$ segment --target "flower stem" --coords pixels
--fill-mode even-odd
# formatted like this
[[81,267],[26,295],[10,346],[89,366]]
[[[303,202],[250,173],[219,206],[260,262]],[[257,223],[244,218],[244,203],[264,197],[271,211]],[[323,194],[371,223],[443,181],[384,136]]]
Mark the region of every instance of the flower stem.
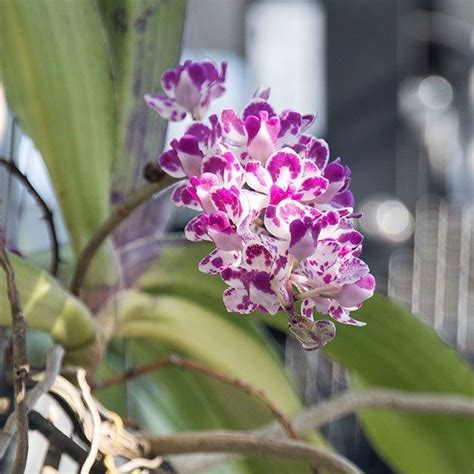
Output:
[[156,182],[146,184],[129,196],[125,202],[115,208],[103,224],[97,230],[93,235],[80,254],[78,258],[71,282],[70,289],[74,295],[78,295],[90,264],[93,258],[98,250],[107,238],[132,212],[145,202],[152,198],[155,194],[176,182],[176,180],[164,174],[162,179]]
[[176,356],[171,356],[164,359],[157,360],[140,367],[131,369],[123,374],[103,380],[95,385],[95,389],[103,389],[119,383],[122,383],[132,378],[166,367],[175,367],[203,374],[210,377],[232,386],[249,395],[256,398],[268,407],[287,435],[291,438],[296,439],[298,438],[286,416],[280,411],[269,397],[263,391],[240,379],[228,376],[190,359],[186,359]]

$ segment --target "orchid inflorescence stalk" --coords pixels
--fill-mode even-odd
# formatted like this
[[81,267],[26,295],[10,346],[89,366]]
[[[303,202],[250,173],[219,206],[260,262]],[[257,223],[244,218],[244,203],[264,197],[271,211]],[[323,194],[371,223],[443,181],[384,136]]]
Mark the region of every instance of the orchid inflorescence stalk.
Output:
[[[375,280],[368,267],[360,258],[363,237],[354,227],[354,199],[349,189],[350,169],[342,164],[339,158],[330,163],[328,143],[306,133],[316,117],[312,114],[304,115],[288,109],[278,113],[269,102],[270,89],[259,89],[240,115],[230,108],[202,122],[212,100],[223,94],[226,69],[224,62],[219,69],[212,61],[193,62],[187,61],[173,70],[166,70],[161,79],[166,96],[152,94],[144,96],[148,105],[169,121],[181,121],[189,113],[194,120],[181,138],[172,140],[170,149],[161,154],[158,161],[163,171],[175,178],[187,178],[173,190],[172,201],[178,206],[200,211],[186,226],[185,235],[191,241],[212,241],[216,248],[198,264],[203,273],[219,274],[228,286],[222,297],[229,312],[247,313],[258,311],[271,314],[284,310],[289,314],[289,328],[306,350],[315,350],[335,338],[335,326],[331,320],[314,319],[314,309],[320,315],[328,315],[337,322],[357,326],[366,324],[352,318],[350,312],[360,307],[363,301],[372,296],[375,288]],[[300,314],[295,307],[300,300]]]

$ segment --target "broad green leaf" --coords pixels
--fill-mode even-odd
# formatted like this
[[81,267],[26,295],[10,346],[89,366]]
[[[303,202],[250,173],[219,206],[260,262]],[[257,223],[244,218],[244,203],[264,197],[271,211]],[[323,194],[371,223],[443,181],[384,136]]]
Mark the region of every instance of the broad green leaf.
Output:
[[[460,394],[474,397],[474,378],[470,369],[457,353],[443,342],[432,329],[427,327],[413,316],[381,296],[376,295],[355,314],[356,318],[368,322],[365,328],[338,327],[338,336],[325,350],[330,357],[342,364],[356,376],[356,387],[380,386],[410,391]],[[472,441],[474,437],[474,422],[470,419],[463,419],[458,417],[399,414],[392,411],[374,410],[364,410],[361,415],[364,428],[378,451],[398,472],[417,473],[424,472],[444,474],[448,472],[459,473],[472,472],[474,458],[472,454]]]
[[[114,386],[95,394],[107,407],[135,421],[146,430],[153,433],[166,433],[199,429],[221,429],[229,427],[228,416],[222,408],[223,403],[228,413],[234,405],[235,393],[229,398],[220,391],[221,387],[214,387],[204,377],[176,369],[170,368],[146,375],[128,382],[128,391],[122,386]],[[160,358],[176,352],[165,345],[139,339],[141,340],[128,340],[127,345],[128,358],[136,366],[154,359]],[[118,343],[114,342],[99,370],[99,376],[103,377],[124,371],[123,356]],[[244,462],[221,465],[206,471],[210,474],[246,474],[251,472]],[[128,393],[129,401],[128,411],[126,409],[126,393]],[[243,397],[236,401],[239,407]],[[262,407],[252,407],[259,411]]]
[[[9,255],[14,270],[20,298],[28,328],[47,332],[54,340],[62,345],[67,349],[72,350],[89,345],[95,341],[96,328],[94,320],[86,307],[78,300],[69,294],[49,275],[44,271],[40,270],[23,260],[13,255]],[[6,280],[3,272],[0,272],[0,325],[11,325],[11,319],[9,302],[7,296]]]
[[117,156],[114,168],[112,187],[115,193],[128,194],[141,179],[143,165],[150,160],[155,159],[158,152],[162,149],[167,123],[147,107],[143,98],[145,94],[154,91],[161,91],[160,78],[164,70],[175,65],[179,58],[186,0],[175,0],[171,2],[165,2],[158,0],[101,0],[98,5],[106,28],[114,71],[118,104],[117,136],[116,140]]
[[[292,386],[274,355],[268,349],[264,340],[255,333],[239,327],[212,311],[189,301],[172,296],[161,296],[155,297],[131,291],[122,294],[115,303],[117,310],[117,336],[141,340],[132,346],[136,358],[142,362],[152,359],[154,354],[162,356],[171,353],[177,353],[200,361],[212,368],[242,379],[265,391],[288,416],[294,415],[301,408],[301,404]],[[231,388],[199,375],[170,373],[168,369],[152,376],[162,404],[168,404],[167,416],[174,415],[173,425],[181,429],[204,428],[255,428],[272,420],[268,409],[255,400]],[[283,462],[250,460],[249,465],[253,472],[308,472],[308,467]]]
[[[60,203],[75,253],[79,252],[109,212],[109,200],[111,173],[114,157],[115,123],[116,106],[111,67],[103,26],[94,0],[77,0],[70,2],[43,0],[0,0],[0,74],[4,83],[8,103],[25,132],[32,138],[44,158]],[[105,245],[91,275],[97,283],[115,282],[114,262],[110,257],[110,246]]]
[[[376,294],[354,315],[368,324],[363,329],[337,324],[337,337],[323,350],[329,357],[345,366],[352,375],[357,387],[386,387],[418,392],[453,393],[474,396],[474,378],[470,369],[457,353],[443,342],[432,329],[382,296]],[[377,450],[397,472],[418,473],[472,472],[472,441],[474,437],[474,425],[472,421],[448,416],[442,416],[403,414],[385,410],[364,410],[361,415],[364,428]],[[222,307],[222,292],[225,286],[218,278],[202,274],[197,269],[197,263],[210,249],[209,245],[195,245],[171,249],[140,281],[141,289],[158,294],[171,294],[184,297],[217,310]],[[286,332],[287,322],[285,315],[265,316],[256,314],[248,316],[262,320],[276,328]],[[242,321],[242,315],[228,315],[238,321]]]

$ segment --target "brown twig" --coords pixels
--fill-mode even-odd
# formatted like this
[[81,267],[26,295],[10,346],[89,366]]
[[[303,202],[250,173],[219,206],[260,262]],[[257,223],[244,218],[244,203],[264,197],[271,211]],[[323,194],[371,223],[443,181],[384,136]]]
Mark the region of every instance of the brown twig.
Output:
[[93,258],[98,250],[107,238],[130,214],[142,204],[152,198],[155,194],[176,182],[176,180],[164,174],[163,178],[159,181],[146,184],[128,197],[126,201],[115,208],[107,219],[97,230],[81,252],[78,258],[71,282],[70,289],[74,295],[78,295],[89,266]]
[[377,408],[421,414],[431,414],[474,417],[474,398],[452,394],[417,393],[383,389],[374,389],[362,391],[350,391],[328,401],[321,403],[302,412],[292,422],[297,432],[302,434],[364,408]]
[[[308,408],[302,411],[290,421],[297,435],[302,436],[328,423],[365,408],[376,408],[410,413],[431,414],[474,417],[474,398],[452,394],[414,393],[385,389],[374,389],[355,392],[349,391],[331,399]],[[225,462],[236,459],[235,455],[226,456],[222,455],[208,455],[204,460],[200,458],[175,461],[179,472],[199,472],[203,469],[207,470]],[[281,434],[281,426],[274,422],[267,426],[250,432],[260,436],[275,437]]]
[[123,374],[105,379],[99,382],[94,386],[95,390],[103,389],[116,384],[122,383],[128,380],[165,367],[175,367],[199,373],[218,380],[228,385],[232,386],[249,395],[257,399],[269,409],[284,431],[291,439],[298,439],[298,438],[288,419],[278,408],[265,392],[240,379],[228,376],[220,372],[214,370],[196,361],[175,356],[171,356],[166,358],[151,362],[140,367],[133,368]]
[[150,446],[150,455],[158,455],[203,452],[213,453],[220,452],[228,452],[267,457],[278,457],[298,461],[306,461],[321,468],[325,468],[334,473],[354,474],[361,473],[359,468],[343,457],[327,450],[313,446],[301,441],[293,440],[285,440],[256,435],[248,432],[228,431],[201,431],[149,437],[147,441]]
[[15,474],[22,474],[25,468],[28,451],[28,422],[27,407],[25,402],[26,390],[26,380],[29,372],[29,368],[26,349],[26,324],[23,313],[15,280],[15,275],[3,243],[0,243],[0,265],[4,270],[6,278],[8,298],[10,302],[12,321],[12,335],[13,349],[14,379],[15,412],[18,437],[17,450],[12,472]]
[[26,175],[21,172],[17,167],[14,162],[0,156],[0,164],[7,168],[22,184],[33,197],[38,205],[42,210],[45,221],[46,221],[51,241],[51,258],[50,271],[53,276],[56,276],[58,272],[58,267],[60,260],[60,253],[59,244],[55,227],[53,213],[47,204],[32,184]]

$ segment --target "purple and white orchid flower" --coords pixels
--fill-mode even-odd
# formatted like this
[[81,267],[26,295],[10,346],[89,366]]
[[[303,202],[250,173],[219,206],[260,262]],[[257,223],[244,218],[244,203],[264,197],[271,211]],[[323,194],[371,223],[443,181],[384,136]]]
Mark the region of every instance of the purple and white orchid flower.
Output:
[[220,70],[214,62],[207,60],[196,62],[188,60],[174,68],[165,71],[161,79],[162,88],[166,95],[152,94],[145,95],[145,100],[148,106],[156,111],[164,118],[171,121],[182,121],[189,112],[194,120],[201,120],[207,112],[212,100],[222,96],[225,91],[224,85],[226,77],[227,62],[221,63]]
[[[363,237],[354,227],[354,200],[350,189],[350,169],[342,164],[339,158],[331,162],[327,142],[306,133],[316,117],[287,109],[278,114],[269,102],[269,89],[260,89],[239,116],[233,109],[224,110],[220,116],[212,115],[207,123],[202,122],[211,100],[223,94],[226,67],[223,62],[220,72],[212,61],[186,62],[175,69],[166,71],[161,80],[166,96],[146,95],[147,104],[169,120],[182,120],[188,112],[196,121],[189,126],[183,136],[171,141],[171,148],[159,156],[158,163],[169,176],[185,179],[173,190],[172,201],[178,206],[190,208],[201,212],[186,225],[185,236],[193,242],[210,241],[216,248],[198,264],[203,273],[218,274],[228,286],[222,297],[228,311],[244,314],[257,311],[273,314],[281,310],[288,313],[290,330],[306,350],[317,350],[335,337],[336,327],[333,322],[361,326],[366,324],[350,316],[375,291],[375,280],[360,257]],[[327,315],[330,319],[317,319],[316,315]]]

